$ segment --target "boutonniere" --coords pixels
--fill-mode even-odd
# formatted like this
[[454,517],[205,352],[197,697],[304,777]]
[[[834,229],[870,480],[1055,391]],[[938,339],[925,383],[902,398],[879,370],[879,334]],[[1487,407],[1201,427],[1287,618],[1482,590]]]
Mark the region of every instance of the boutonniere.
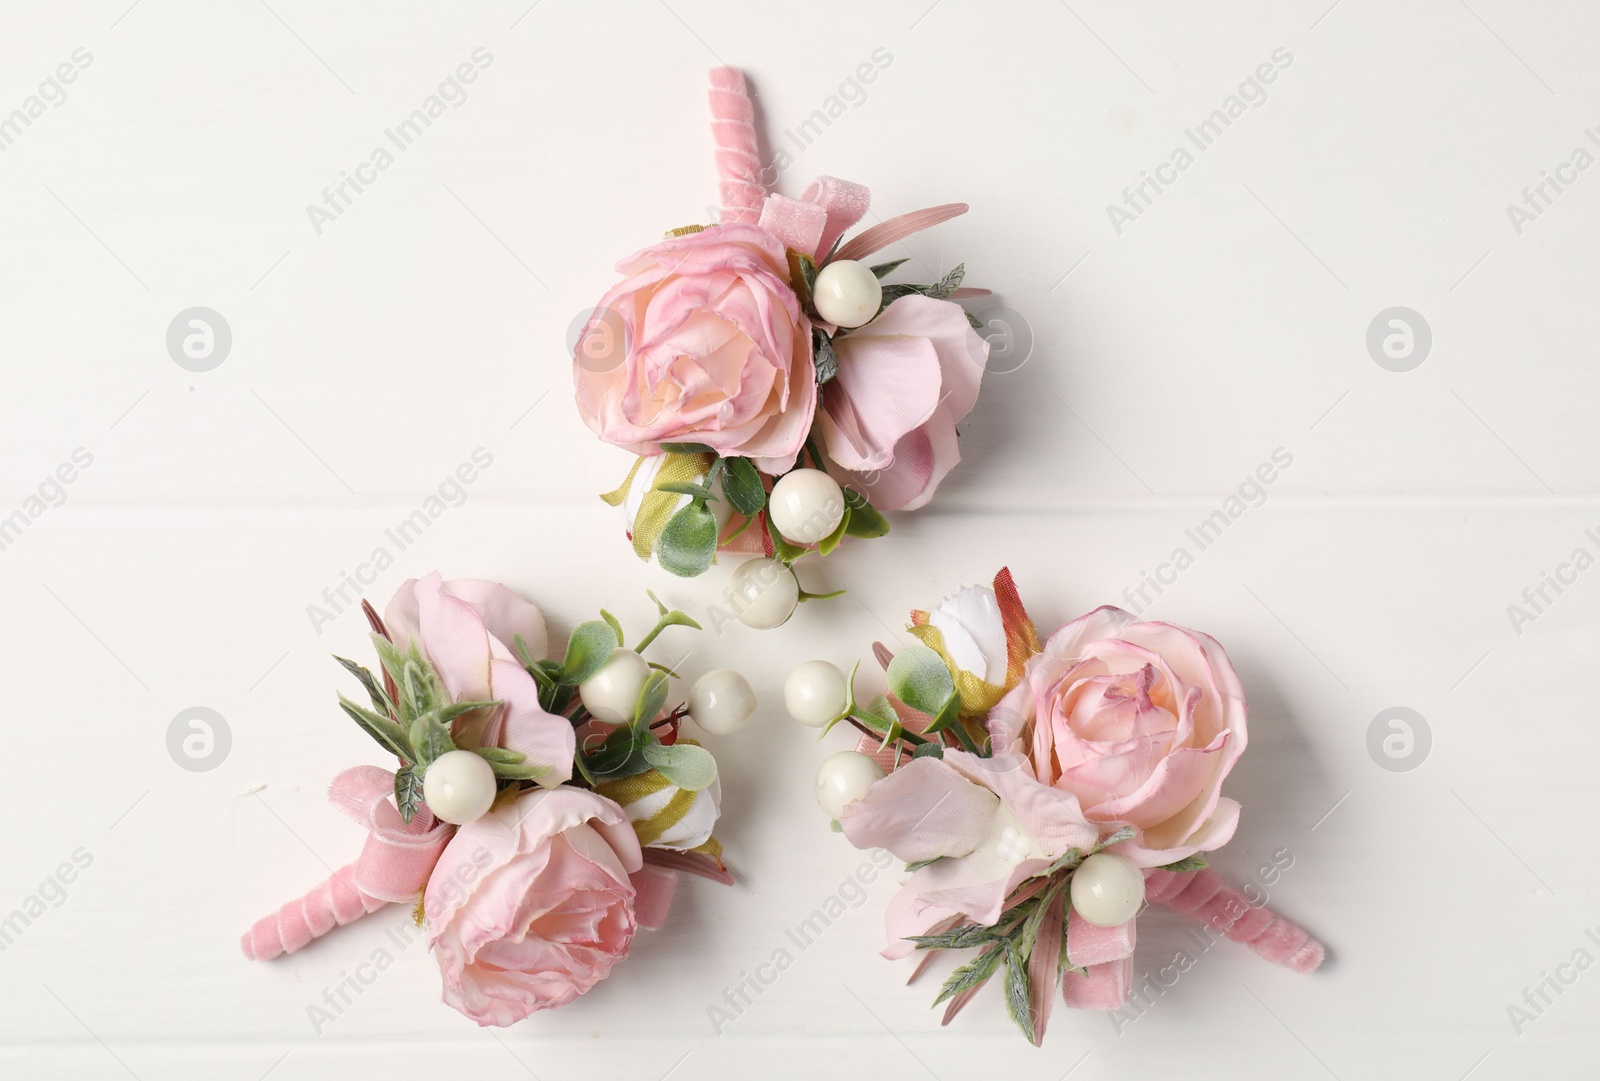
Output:
[[[883,249],[967,211],[957,202],[878,219],[866,186],[821,176],[796,199],[766,191],[748,87],[739,71],[713,70],[710,99],[723,206],[717,223],[682,227],[617,264],[623,278],[604,295],[578,336],[573,363],[577,404],[584,421],[600,438],[640,456],[622,485],[602,498],[622,508],[634,552],[686,578],[704,573],[720,550],[764,557],[782,574],[805,553],[831,554],[845,538],[879,538],[891,528],[883,512],[921,508],[960,458],[956,427],[976,403],[990,348],[959,299],[989,292],[963,286],[963,265],[938,273],[907,258],[884,258]],[[763,627],[784,621],[805,591],[797,589],[788,605],[771,603],[745,621]],[[933,280],[900,281],[920,271]]]

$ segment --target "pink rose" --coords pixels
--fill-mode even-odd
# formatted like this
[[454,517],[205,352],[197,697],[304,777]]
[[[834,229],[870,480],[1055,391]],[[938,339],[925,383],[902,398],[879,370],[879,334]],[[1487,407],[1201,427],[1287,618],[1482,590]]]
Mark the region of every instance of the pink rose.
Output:
[[634,888],[628,876],[642,867],[641,847],[626,815],[614,802],[584,789],[535,790],[459,829],[435,867],[425,895],[429,939],[444,978],[444,1001],[482,1026],[506,1027],[539,1010],[565,1005],[606,977],[615,962],[625,957],[635,931]]
[[1071,793],[1041,783],[1020,754],[986,758],[947,748],[941,758],[915,758],[870,786],[865,797],[846,806],[839,821],[844,834],[856,848],[883,848],[907,863],[933,862],[917,870],[891,900],[885,916],[890,945],[882,952],[886,958],[904,957],[913,950],[909,936],[925,934],[942,921],[957,915],[986,926],[999,919],[1007,898],[1024,880],[1039,874],[1070,849],[1088,850],[1100,836]]
[[1025,677],[989,715],[988,726],[996,755],[1008,750],[1026,755],[1039,781],[1077,796],[1091,822],[1135,826],[1138,836],[1114,849],[1140,867],[1156,867],[1216,848],[1229,841],[1238,823],[1239,804],[1220,795],[1221,784],[1246,746],[1246,705],[1242,685],[1220,645],[1209,636],[1161,622],[1138,622],[1127,612],[1108,606],[1097,609],[1059,629],[1027,664]]
[[917,509],[929,501],[938,485],[960,459],[955,426],[975,405],[988,356],[988,343],[970,327],[963,309],[955,303],[913,294],[894,301],[870,323],[832,339],[839,361],[838,375],[823,387],[821,426],[827,454],[878,509]]
[[726,456],[750,456],[765,473],[781,473],[791,468],[811,426],[816,400],[810,326],[789,283],[786,250],[773,236],[754,225],[732,224],[712,227],[656,244],[619,263],[618,269],[628,276],[605,295],[579,340],[574,363],[577,404],[588,426],[606,441],[644,455],[656,455],[662,442],[699,442]]
[[536,780],[548,788],[570,780],[576,741],[569,720],[546,712],[539,703],[537,685],[511,648],[519,634],[533,659],[543,658],[547,647],[546,628],[539,609],[500,584],[475,580],[444,581],[436,571],[422,579],[411,579],[403,583],[385,610],[384,622],[392,641],[403,651],[413,642],[435,668],[453,701],[500,701],[497,709],[475,711],[455,720],[451,736],[459,749],[499,746],[522,753],[530,764],[547,768]]

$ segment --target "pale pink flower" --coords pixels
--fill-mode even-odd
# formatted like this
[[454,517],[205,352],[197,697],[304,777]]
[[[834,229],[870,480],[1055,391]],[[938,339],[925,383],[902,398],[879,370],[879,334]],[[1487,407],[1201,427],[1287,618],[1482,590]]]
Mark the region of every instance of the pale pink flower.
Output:
[[459,829],[435,867],[424,899],[429,939],[444,978],[443,1001],[481,1025],[505,1027],[539,1010],[566,1005],[608,975],[615,962],[625,958],[637,926],[631,875],[643,866],[640,845],[626,814],[612,801],[587,790],[567,786],[533,791]]
[[586,423],[601,439],[642,455],[657,454],[663,442],[700,442],[724,456],[750,456],[764,472],[779,474],[791,468],[811,426],[816,400],[810,325],[789,282],[784,246],[755,224],[716,225],[651,246],[622,261],[617,268],[627,276],[604,296],[578,342],[574,364],[577,405]]

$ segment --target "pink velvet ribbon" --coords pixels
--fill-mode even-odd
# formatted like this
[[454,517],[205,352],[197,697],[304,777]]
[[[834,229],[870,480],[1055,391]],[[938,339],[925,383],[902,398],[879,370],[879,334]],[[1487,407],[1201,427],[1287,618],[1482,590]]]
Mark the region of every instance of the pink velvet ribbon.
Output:
[[722,202],[721,223],[757,223],[766,193],[761,174],[761,165],[754,123],[754,108],[743,73],[734,68],[722,67],[711,70],[709,98]]
[[[246,958],[261,962],[298,951],[316,939],[392,903],[414,900],[425,888],[435,866],[456,828],[435,818],[425,805],[419,806],[409,825],[403,821],[392,799],[394,773],[374,766],[357,766],[338,775],[329,787],[329,800],[370,831],[360,856],[305,894],[256,922],[240,941]],[[665,922],[675,891],[677,874],[673,867],[646,865],[629,877],[635,889],[635,914],[639,927],[658,930]]]
[[[1324,961],[1325,949],[1303,929],[1262,906],[1256,905],[1210,870],[1179,872],[1153,870],[1146,872],[1146,901],[1161,904],[1195,919],[1248,946],[1265,959],[1303,974],[1314,970]],[[1116,1011],[1127,1004],[1133,978],[1132,959],[1135,937],[1135,920],[1114,928],[1099,928],[1085,922],[1073,911],[1068,918],[1068,956],[1073,964],[1087,969],[1086,974],[1067,973],[1062,982],[1063,997],[1069,1008]]]
[[299,950],[321,936],[393,902],[411,900],[420,894],[455,828],[434,818],[425,806],[420,806],[409,824],[404,822],[392,800],[394,773],[374,766],[358,766],[340,773],[330,785],[329,800],[370,832],[359,857],[304,895],[256,922],[240,941],[247,959],[262,961]]
[[[709,96],[716,161],[722,202],[721,223],[756,223],[790,249],[820,261],[831,252],[847,230],[861,221],[870,207],[870,190],[863,185],[827,176],[818,177],[798,199],[766,192],[754,122],[754,107],[744,75],[735,68],[723,67],[711,70]],[[865,230],[838,248],[837,258],[859,260],[909,236],[968,211],[965,203],[952,203],[903,214]],[[987,290],[968,290],[961,295],[983,295]]]

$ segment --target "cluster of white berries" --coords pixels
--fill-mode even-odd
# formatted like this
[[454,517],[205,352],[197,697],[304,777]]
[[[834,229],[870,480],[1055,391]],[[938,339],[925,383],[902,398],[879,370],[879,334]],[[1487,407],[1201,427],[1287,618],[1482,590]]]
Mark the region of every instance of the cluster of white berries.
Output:
[[[476,752],[457,749],[439,756],[427,767],[423,780],[423,793],[427,806],[439,820],[457,825],[469,824],[490,811],[499,787],[490,763]],[[610,725],[632,723],[635,707],[651,667],[636,650],[617,648],[606,663],[578,686],[578,697],[591,716]],[[702,730],[714,735],[727,735],[744,727],[755,714],[757,702],[754,691],[742,675],[729,669],[716,669],[701,676],[693,685],[688,696],[688,714]]]
[[[1088,855],[1072,873],[1070,895],[1072,907],[1084,920],[1097,926],[1119,926],[1136,916],[1144,900],[1144,878],[1141,871],[1124,858],[1108,851]],[[784,693],[785,708],[797,723],[819,729],[838,719],[850,706],[849,682],[839,668],[824,660],[811,660],[798,665],[785,680]],[[871,755],[846,749],[824,759],[815,776],[815,795],[820,806],[832,819],[839,820],[847,805],[866,796],[872,785],[886,776],[885,770]],[[1014,865],[1033,856],[1031,839],[1014,825],[1005,825],[994,840],[994,855]]]

